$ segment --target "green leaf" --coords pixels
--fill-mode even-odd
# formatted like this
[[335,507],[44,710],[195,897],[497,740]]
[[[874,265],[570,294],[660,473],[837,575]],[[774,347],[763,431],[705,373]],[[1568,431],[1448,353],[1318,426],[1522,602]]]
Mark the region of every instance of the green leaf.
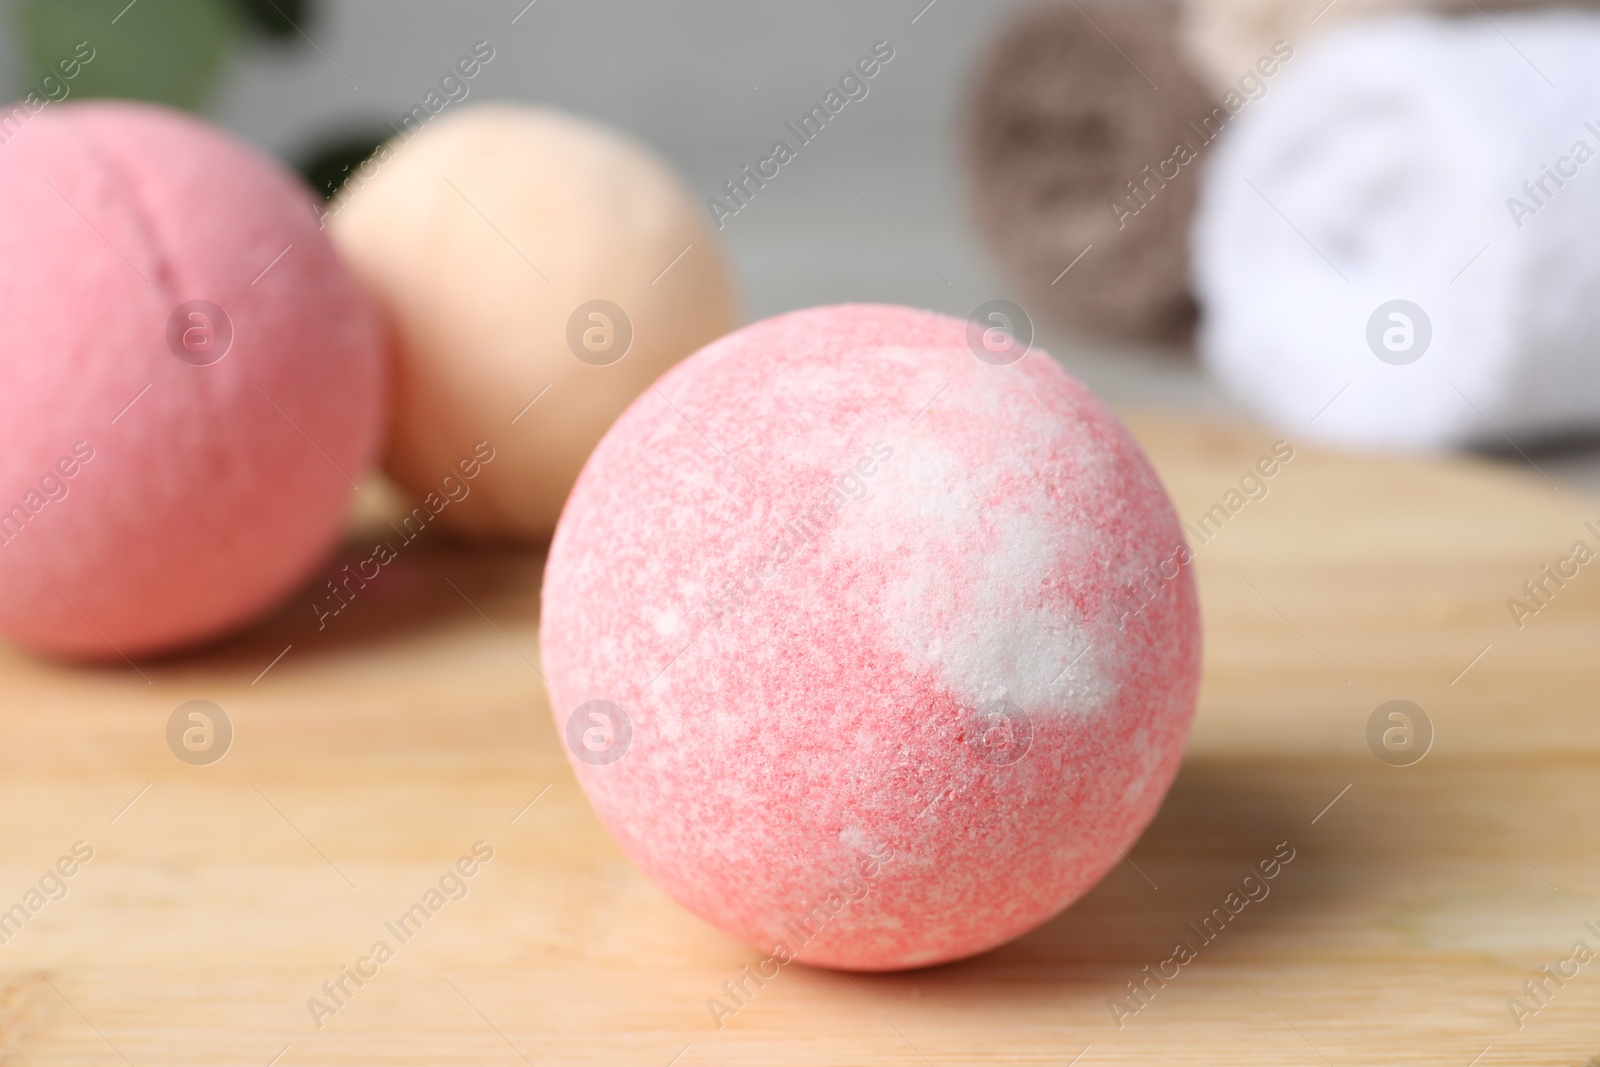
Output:
[[302,41],[301,32],[307,30],[308,24],[314,17],[312,0],[234,0],[243,19],[251,29],[265,36],[282,41]]
[[[30,80],[25,89],[49,98],[116,97],[142,100],[195,110],[206,101],[237,35],[238,17],[229,0],[113,0],[25,0],[19,13],[25,76]],[[94,52],[89,63],[72,63],[83,42]]]
[[324,140],[305,156],[305,161],[297,168],[310,184],[326,199],[332,199],[348,177],[362,163],[372,156],[382,144],[393,136],[394,130],[378,127]]

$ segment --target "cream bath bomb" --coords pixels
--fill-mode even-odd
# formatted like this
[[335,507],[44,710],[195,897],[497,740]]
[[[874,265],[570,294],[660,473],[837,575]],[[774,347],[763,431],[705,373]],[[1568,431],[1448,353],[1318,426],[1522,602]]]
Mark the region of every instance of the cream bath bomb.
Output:
[[61,655],[115,660],[160,652],[208,639],[256,616],[304,580],[341,532],[354,478],[376,457],[388,378],[381,321],[317,224],[310,192],[280,166],[219,130],[177,113],[142,104],[77,103],[22,110],[0,152],[0,286],[8,309],[0,318],[0,633],[19,644]]
[[400,352],[386,467],[407,490],[423,497],[485,441],[496,453],[467,496],[440,514],[458,533],[500,539],[547,538],[586,456],[619,413],[673,363],[737,325],[733,294],[715,234],[668,167],[645,147],[598,125],[551,110],[494,103],[461,108],[398,136],[350,178],[332,212],[331,230],[351,263],[386,309],[397,331]]
[[1137,443],[1102,403],[1040,350],[1000,357],[967,323],[930,313],[885,306],[840,306],[792,313],[747,327],[702,349],[629,407],[587,462],[554,536],[544,581],[541,645],[553,713],[584,791],[625,854],[690,910],[773,959],[872,971],[934,964],[978,953],[1034,928],[1081,896],[1132,848],[1175,776],[1195,706],[1201,633],[1188,553],[1172,505]]

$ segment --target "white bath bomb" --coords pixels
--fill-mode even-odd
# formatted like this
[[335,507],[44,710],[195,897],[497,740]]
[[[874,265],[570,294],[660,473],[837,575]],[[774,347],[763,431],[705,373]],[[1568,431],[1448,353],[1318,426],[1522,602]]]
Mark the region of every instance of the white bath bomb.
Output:
[[[547,109],[496,103],[453,109],[418,131],[407,129],[353,175],[330,216],[331,232],[355,270],[386,309],[398,339],[393,413],[385,463],[390,473],[415,497],[467,494],[439,510],[439,520],[459,533],[497,539],[534,539],[548,536],[582,464],[613,420],[667,368],[736,325],[735,300],[715,232],[668,166],[646,147],[602,126]],[[492,461],[475,463],[490,449]]]

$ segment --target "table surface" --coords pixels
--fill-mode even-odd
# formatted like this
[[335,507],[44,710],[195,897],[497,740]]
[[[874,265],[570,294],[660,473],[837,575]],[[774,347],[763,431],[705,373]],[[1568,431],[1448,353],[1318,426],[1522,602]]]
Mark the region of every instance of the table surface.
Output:
[[[1208,634],[1201,705],[1185,765],[1163,810],[1125,862],[1077,905],[1033,933],[976,959],[921,972],[860,977],[788,966],[719,1029],[705,1004],[760,955],[685,913],[630,867],[597,824],[565,763],[535,667],[539,556],[418,542],[323,632],[301,597],[249,633],[196,656],[86,670],[0,653],[0,908],[54,894],[0,948],[0,1064],[602,1063],[607,1065],[1072,1063],[1578,1065],[1600,1052],[1600,964],[1572,960],[1575,941],[1600,951],[1600,567],[1585,568],[1518,629],[1505,601],[1600,522],[1600,501],[1556,488],[1529,466],[1334,456],[1303,449],[1195,555]],[[1274,439],[1264,431],[1134,416],[1130,420],[1189,520],[1220,502]],[[221,705],[236,731],[226,757],[206,767],[179,762],[165,741],[169,715],[191,698]],[[1391,767],[1367,747],[1368,717],[1395,697],[1423,708],[1436,739],[1420,763]],[[385,929],[480,840],[493,850],[466,888],[402,944]],[[1296,858],[1209,943],[1192,928],[1285,840]],[[307,1002],[381,938],[396,946],[392,957],[316,1026]],[[1124,985],[1170,957],[1178,940],[1198,946],[1193,960],[1136,1007]],[[59,882],[45,874],[76,847],[94,854]],[[1546,964],[1577,973],[1558,983],[1537,973]]]

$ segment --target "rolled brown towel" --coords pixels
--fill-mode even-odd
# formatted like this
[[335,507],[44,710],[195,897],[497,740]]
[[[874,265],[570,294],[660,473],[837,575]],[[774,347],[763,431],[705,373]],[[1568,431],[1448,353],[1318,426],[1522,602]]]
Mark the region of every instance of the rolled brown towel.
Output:
[[977,218],[994,250],[1038,308],[1072,329],[1116,337],[1166,341],[1187,340],[1196,316],[1187,280],[1187,232],[1196,197],[1196,160],[1174,162],[1176,145],[1186,142],[1203,154],[1200,125],[1214,103],[1179,51],[1177,11],[1165,5],[1099,2],[1047,7],[1024,14],[1002,33],[979,68],[969,115],[968,153]]
[[1598,7],[1600,0],[1331,0],[1184,0],[1181,22],[1181,43],[1190,62],[1214,93],[1226,92],[1280,41],[1297,48],[1344,22],[1391,14],[1428,12],[1481,19],[1499,12],[1558,7]]

